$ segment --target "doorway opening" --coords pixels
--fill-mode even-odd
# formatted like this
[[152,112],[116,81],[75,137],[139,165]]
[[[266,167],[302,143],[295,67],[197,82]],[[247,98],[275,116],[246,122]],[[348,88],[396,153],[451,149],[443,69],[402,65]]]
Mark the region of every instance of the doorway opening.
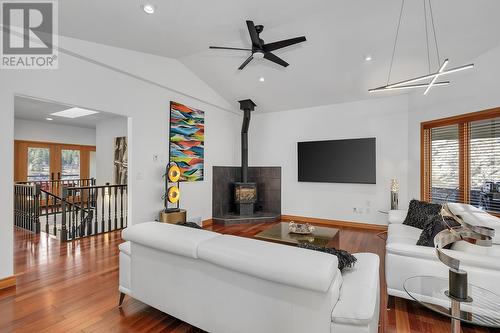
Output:
[[67,241],[121,229],[127,227],[128,213],[127,163],[128,159],[127,140],[127,118],[111,113],[25,96],[15,96],[14,103],[15,116],[14,147],[14,222],[15,226],[33,233],[45,233],[62,241]]

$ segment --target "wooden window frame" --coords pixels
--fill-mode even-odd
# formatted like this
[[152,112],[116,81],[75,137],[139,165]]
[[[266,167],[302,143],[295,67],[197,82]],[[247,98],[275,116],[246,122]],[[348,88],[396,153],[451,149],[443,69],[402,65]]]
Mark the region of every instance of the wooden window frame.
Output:
[[[429,145],[431,141],[430,134],[430,130],[434,128],[454,125],[458,125],[459,135],[459,194],[460,202],[468,203],[470,199],[470,185],[469,164],[470,154],[469,150],[470,132],[470,123],[472,122],[491,119],[500,117],[500,107],[481,111],[424,122],[421,123],[421,158],[420,169],[421,187],[420,192],[421,200],[426,201],[432,200],[428,195],[429,191],[426,191],[431,184],[432,171],[431,168],[431,159],[425,154],[431,149],[425,146],[426,141]],[[489,212],[494,215],[500,216],[500,213]]]

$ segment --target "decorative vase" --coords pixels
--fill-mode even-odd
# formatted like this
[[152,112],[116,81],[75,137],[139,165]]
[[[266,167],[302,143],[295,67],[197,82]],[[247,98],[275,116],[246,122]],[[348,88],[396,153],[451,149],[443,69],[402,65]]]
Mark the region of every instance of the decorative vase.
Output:
[[391,210],[396,210],[398,209],[399,197],[398,193],[399,191],[399,185],[397,180],[396,179],[392,179],[391,182]]

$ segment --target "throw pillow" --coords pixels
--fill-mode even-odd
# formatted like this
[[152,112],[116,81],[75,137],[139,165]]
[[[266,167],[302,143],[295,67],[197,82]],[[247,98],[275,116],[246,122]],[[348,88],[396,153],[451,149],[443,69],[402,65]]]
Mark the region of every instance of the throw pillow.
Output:
[[311,250],[322,252],[330,254],[337,256],[338,260],[338,267],[341,271],[345,268],[349,268],[353,267],[357,260],[356,257],[344,250],[338,250],[334,248],[330,248],[318,246],[307,243],[299,243],[298,247]]
[[197,224],[193,222],[181,222],[177,223],[177,225],[189,227],[191,228],[202,229],[202,227],[201,227]]
[[425,229],[424,228],[429,218],[433,216],[437,216],[441,210],[441,204],[434,204],[421,201],[413,199],[410,203],[407,215],[403,224],[421,229]]
[[430,247],[435,247],[434,241],[434,237],[440,232],[448,228],[447,226],[454,227],[459,225],[455,220],[449,217],[445,217],[443,222],[443,217],[439,214],[429,218],[416,244],[417,245],[425,246]]

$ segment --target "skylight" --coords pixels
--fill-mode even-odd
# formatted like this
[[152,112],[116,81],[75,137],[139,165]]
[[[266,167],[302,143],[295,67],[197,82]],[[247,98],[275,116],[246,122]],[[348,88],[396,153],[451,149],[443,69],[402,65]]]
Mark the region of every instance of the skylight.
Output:
[[77,118],[86,116],[98,113],[99,112],[95,111],[75,107],[69,109],[49,114],[55,116],[69,118]]

